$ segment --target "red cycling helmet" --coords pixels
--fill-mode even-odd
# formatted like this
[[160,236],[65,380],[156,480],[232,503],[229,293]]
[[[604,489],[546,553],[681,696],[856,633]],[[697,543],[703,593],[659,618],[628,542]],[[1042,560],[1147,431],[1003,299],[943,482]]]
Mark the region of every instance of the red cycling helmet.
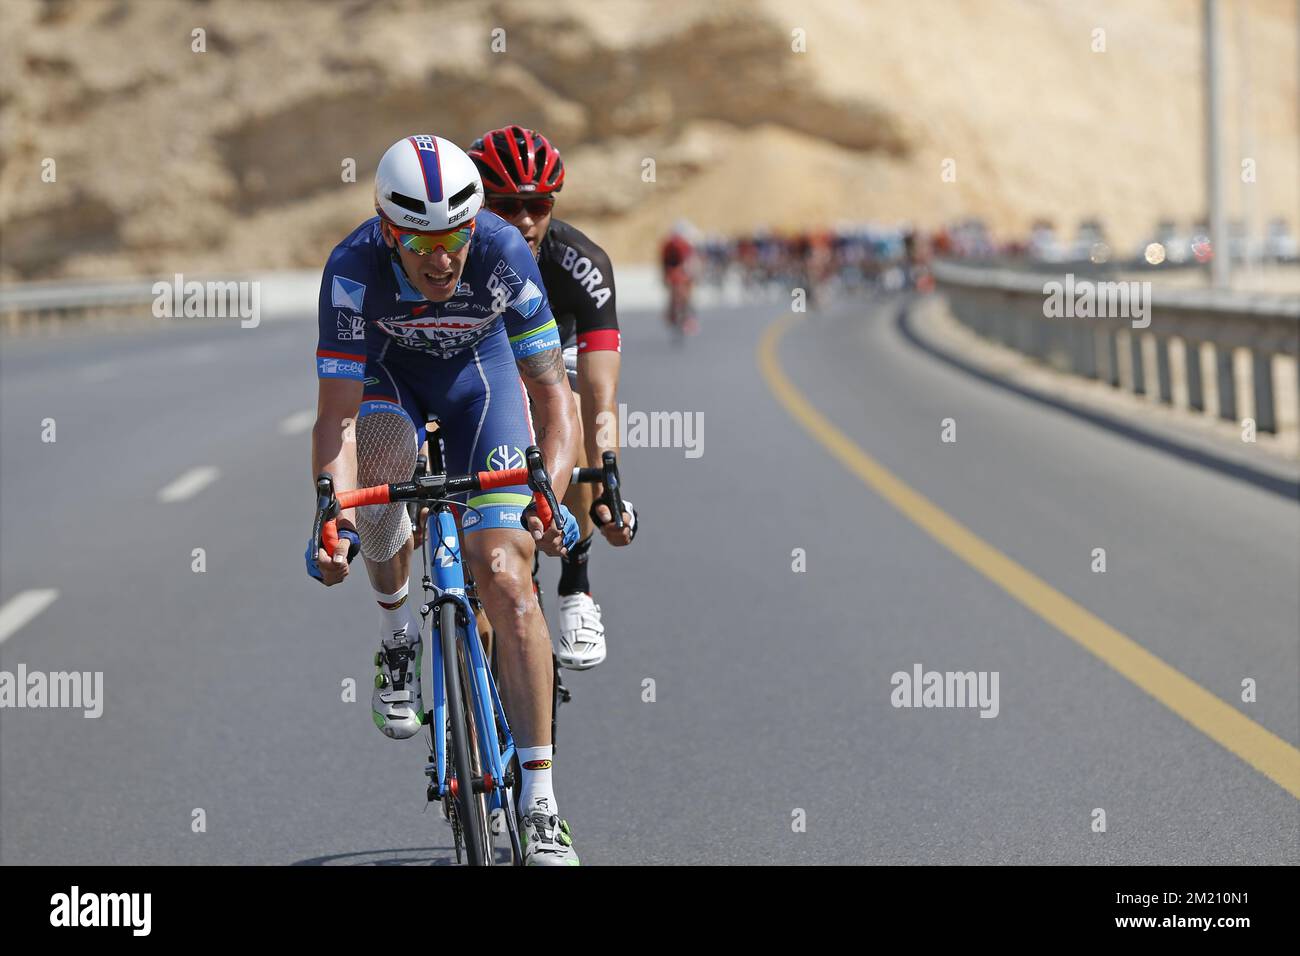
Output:
[[489,131],[471,145],[468,153],[478,168],[486,192],[504,194],[536,193],[545,194],[558,192],[562,188],[565,172],[559,151],[540,133],[516,125],[512,125]]

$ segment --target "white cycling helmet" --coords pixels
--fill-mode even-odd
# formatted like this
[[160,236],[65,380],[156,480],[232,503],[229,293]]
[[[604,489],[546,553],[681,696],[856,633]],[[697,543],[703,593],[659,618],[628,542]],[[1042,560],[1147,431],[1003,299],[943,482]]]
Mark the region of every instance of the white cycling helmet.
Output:
[[475,164],[462,149],[447,139],[429,134],[420,134],[405,138],[392,145],[381,158],[375,177],[375,207],[381,218],[402,229],[433,232],[451,229],[472,221],[482,207],[484,192],[480,176]]

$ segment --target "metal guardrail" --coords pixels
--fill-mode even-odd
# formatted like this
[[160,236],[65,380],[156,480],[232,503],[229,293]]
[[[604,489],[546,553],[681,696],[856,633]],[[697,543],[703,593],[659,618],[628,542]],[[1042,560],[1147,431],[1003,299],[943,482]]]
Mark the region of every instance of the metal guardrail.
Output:
[[[1294,431],[1300,424],[1300,389],[1296,383],[1300,344],[1300,297],[1151,286],[1148,327],[1135,327],[1131,316],[1048,317],[1048,282],[1065,282],[1065,273],[1033,274],[940,261],[933,265],[937,288],[947,296],[953,315],[974,331],[1063,371],[1102,381],[1177,408],[1232,421],[1253,417],[1259,432]],[[1089,282],[1152,281],[1082,276],[1075,283]],[[1279,363],[1286,365],[1287,387],[1278,390]]]
[[[27,324],[39,325],[48,321],[59,322],[111,315],[139,319],[150,318],[160,294],[154,290],[160,282],[165,288],[163,294],[172,306],[167,316],[183,321],[194,321],[209,318],[205,314],[194,318],[176,311],[173,289],[177,278],[174,274],[151,279],[143,278],[112,281],[97,280],[40,282],[0,287],[0,322],[10,330]],[[227,290],[234,284],[249,284],[257,286],[259,318],[314,317],[321,278],[320,270],[299,270],[216,278],[185,276],[185,289],[195,282],[204,288],[214,285]],[[221,312],[218,317],[224,319],[233,313]]]
[[[0,323],[9,328],[52,320],[77,319],[106,314],[149,316],[156,297],[153,288],[157,281],[172,286],[175,276],[167,274],[156,279],[104,280],[67,280],[0,286]],[[308,269],[220,278],[216,282],[253,281],[260,285],[262,313],[269,318],[314,316],[321,271]],[[661,309],[666,299],[666,293],[657,268],[649,265],[629,265],[618,269],[619,303],[625,309]],[[703,288],[700,292],[701,304],[731,300]]]
[[111,282],[96,280],[29,283],[17,286],[0,286],[0,316],[35,315],[142,306],[153,303],[152,281],[140,279]]

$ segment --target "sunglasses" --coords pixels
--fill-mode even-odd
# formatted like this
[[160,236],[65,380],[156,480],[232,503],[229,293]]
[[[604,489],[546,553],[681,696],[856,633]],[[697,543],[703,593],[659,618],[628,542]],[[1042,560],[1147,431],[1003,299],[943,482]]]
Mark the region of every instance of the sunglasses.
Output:
[[394,237],[405,249],[419,256],[430,255],[440,247],[450,254],[455,254],[469,242],[474,230],[473,220],[466,225],[457,229],[438,232],[406,232],[392,227]]
[[535,219],[543,217],[550,213],[555,203],[554,197],[531,197],[527,198],[511,197],[489,197],[486,204],[491,211],[507,219],[512,219],[518,216],[522,210],[527,210],[529,216]]

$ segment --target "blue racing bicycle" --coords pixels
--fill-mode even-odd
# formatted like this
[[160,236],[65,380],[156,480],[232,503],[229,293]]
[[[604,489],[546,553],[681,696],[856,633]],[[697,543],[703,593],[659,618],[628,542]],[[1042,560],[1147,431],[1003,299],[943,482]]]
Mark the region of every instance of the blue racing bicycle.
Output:
[[430,743],[427,796],[432,801],[440,801],[452,826],[458,863],[463,851],[470,865],[492,865],[496,862],[491,817],[498,809],[503,815],[512,861],[523,863],[513,791],[518,780],[511,768],[516,748],[478,633],[475,611],[469,599],[460,538],[453,509],[453,495],[524,484],[533,490],[538,516],[549,525],[560,512],[538,447],[530,446],[526,453],[526,467],[460,476],[433,474],[407,481],[335,493],[330,475],[317,477],[317,510],[314,533],[328,553],[333,553],[337,540],[336,516],[347,508],[420,500],[431,505],[425,537],[426,573],[430,597],[421,609],[426,624],[431,621],[433,710],[424,716]]
[[[429,746],[427,800],[440,803],[453,832],[457,861],[477,865],[496,865],[496,841],[503,835],[507,838],[511,864],[522,865],[524,859],[519,832],[516,797],[519,774],[515,745],[478,627],[478,605],[471,577],[462,559],[461,541],[454,507],[471,508],[451,496],[523,484],[532,490],[537,513],[545,525],[557,522],[560,512],[539,447],[530,446],[525,453],[526,467],[456,476],[417,473],[412,480],[335,493],[331,476],[318,475],[314,539],[331,554],[337,543],[336,518],[343,509],[405,501],[429,509],[422,545],[424,600],[422,607],[422,639],[432,652],[433,709],[424,716]],[[574,480],[595,482],[607,479],[609,464],[603,469],[574,469]]]

